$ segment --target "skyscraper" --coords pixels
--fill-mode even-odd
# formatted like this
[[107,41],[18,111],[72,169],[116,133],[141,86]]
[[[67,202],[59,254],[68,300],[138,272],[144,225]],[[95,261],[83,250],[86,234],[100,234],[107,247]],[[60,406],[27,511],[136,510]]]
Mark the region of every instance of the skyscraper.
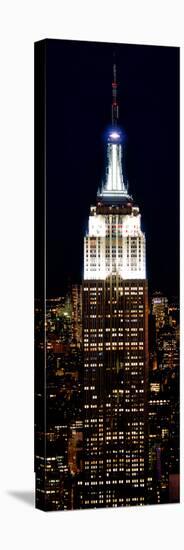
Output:
[[79,347],[81,347],[82,339],[82,289],[81,285],[74,284],[76,285],[72,285],[71,292],[72,317],[72,337],[73,343],[74,343]]
[[122,161],[123,141],[123,133],[118,124],[119,110],[117,96],[116,65],[113,69],[112,98],[112,127],[107,133],[107,164],[104,181],[98,193],[96,206],[91,206],[88,230],[84,240],[83,310],[84,395],[84,472],[83,507],[97,507],[142,504],[146,503],[146,486],[148,453],[147,420],[148,321],[148,292],[146,276],[145,236],[141,228],[141,217],[139,209],[129,194],[124,178]]
[[168,318],[168,301],[167,297],[163,296],[161,292],[155,292],[152,298],[152,314],[153,314],[155,318],[156,330],[157,335],[159,330],[159,329],[163,327],[166,322]]

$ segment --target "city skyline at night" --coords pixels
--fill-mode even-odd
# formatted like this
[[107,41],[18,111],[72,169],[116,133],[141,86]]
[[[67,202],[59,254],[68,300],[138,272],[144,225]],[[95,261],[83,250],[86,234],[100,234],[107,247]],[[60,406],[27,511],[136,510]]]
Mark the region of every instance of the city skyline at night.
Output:
[[[36,45],[36,84],[37,142],[35,220],[38,238],[35,242],[35,444],[36,506],[46,511],[155,504],[179,501],[179,335],[180,331],[179,310],[179,170],[178,166],[179,50],[174,48],[104,44],[67,41],[47,40]],[[62,78],[57,63],[62,59]],[[40,158],[40,135],[44,152]],[[168,88],[170,73],[173,80]]]

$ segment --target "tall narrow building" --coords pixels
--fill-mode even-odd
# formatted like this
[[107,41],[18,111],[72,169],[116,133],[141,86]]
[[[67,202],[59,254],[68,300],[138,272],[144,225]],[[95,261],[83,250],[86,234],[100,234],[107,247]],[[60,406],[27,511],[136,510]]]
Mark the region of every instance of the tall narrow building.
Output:
[[154,316],[155,320],[156,331],[157,337],[159,331],[168,321],[168,301],[167,297],[163,296],[161,292],[155,292],[152,297],[151,307],[152,315]]
[[128,192],[123,173],[122,155],[123,135],[118,125],[118,111],[116,69],[115,64],[113,68],[112,99],[112,126],[107,135],[107,164],[104,181],[98,194],[96,206],[91,206],[88,230],[84,240],[84,271],[82,295],[83,299],[83,341],[84,363],[84,469],[83,508],[144,504],[146,500],[146,486],[148,451],[147,394],[148,346],[148,292],[146,276],[145,236],[141,228],[141,217],[139,209]]

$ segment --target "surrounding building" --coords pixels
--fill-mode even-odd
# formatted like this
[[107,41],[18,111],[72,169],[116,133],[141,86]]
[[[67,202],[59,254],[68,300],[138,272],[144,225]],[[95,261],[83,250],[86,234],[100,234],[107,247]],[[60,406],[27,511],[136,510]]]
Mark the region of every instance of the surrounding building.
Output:
[[155,292],[152,298],[152,313],[155,317],[156,329],[156,333],[158,333],[159,329],[163,327],[168,318],[168,299],[160,292]]
[[140,211],[129,194],[124,180],[122,164],[122,133],[118,125],[118,115],[116,69],[114,65],[112,116],[112,127],[107,136],[107,167],[104,181],[97,195],[97,205],[90,208],[89,227],[84,242],[83,316],[84,390],[84,466],[83,507],[94,507],[140,505],[146,503],[146,488],[148,469],[148,421],[147,412],[148,352],[148,291],[146,273],[145,236],[141,229],[141,218]]
[[79,285],[75,284],[76,285],[72,285],[71,292],[71,296],[72,318],[72,337],[73,343],[77,345],[80,348],[82,345],[82,286],[78,284]]
[[[78,480],[81,467],[81,452],[82,432],[81,428],[82,406],[81,395],[82,361],[81,349],[72,341],[72,310],[70,297],[67,293],[67,297],[46,300],[45,324],[38,303],[36,308],[35,323],[35,330],[36,340],[35,347],[37,358],[36,365],[42,374],[44,371],[42,367],[44,355],[44,348],[46,344],[46,370],[43,377],[37,373],[35,391],[35,418],[36,424],[35,429],[36,433],[35,444],[35,468],[37,473],[36,480],[36,506],[48,511],[55,510],[66,510],[75,508],[76,497],[74,485],[76,476]],[[46,402],[46,413],[43,421],[44,402]]]
[[[178,305],[171,303],[168,307],[169,315],[165,315],[165,322],[162,316],[161,327],[157,329],[157,335],[156,340],[152,337],[152,346],[150,340],[149,359],[150,357],[149,374],[149,466],[148,489],[148,502],[153,503],[179,502],[179,335],[178,325],[179,315],[179,310]],[[164,298],[164,302],[168,304],[168,300]]]
[[[179,342],[177,329],[169,324],[165,324],[165,326],[159,331],[157,344],[158,348],[158,364],[161,375],[161,385],[167,396],[170,403],[169,428],[168,451],[168,467],[170,499],[179,500]],[[174,497],[172,497],[172,491],[170,487],[173,483],[175,484]]]

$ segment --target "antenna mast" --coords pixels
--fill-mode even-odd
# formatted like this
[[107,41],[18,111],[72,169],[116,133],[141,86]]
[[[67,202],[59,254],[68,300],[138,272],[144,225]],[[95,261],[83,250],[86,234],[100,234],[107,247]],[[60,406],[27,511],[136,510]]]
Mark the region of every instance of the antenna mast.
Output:
[[117,81],[117,72],[116,63],[114,63],[113,66],[113,73],[112,92],[112,124],[113,126],[117,126],[119,117],[119,108],[117,100],[117,86],[118,88]]

